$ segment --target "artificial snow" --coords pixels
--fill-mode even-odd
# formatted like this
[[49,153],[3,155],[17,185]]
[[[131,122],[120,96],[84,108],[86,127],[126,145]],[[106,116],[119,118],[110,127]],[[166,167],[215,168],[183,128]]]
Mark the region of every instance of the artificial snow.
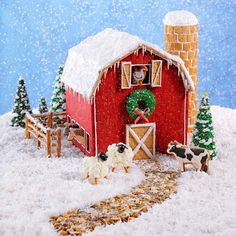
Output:
[[0,231],[0,236],[45,236],[58,235],[49,221],[49,217],[55,215],[66,212],[71,209],[86,207],[96,202],[128,191],[134,186],[139,185],[144,178],[144,174],[135,164],[130,170],[130,174],[125,174],[123,169],[117,169],[117,173],[109,173],[109,180],[103,179],[100,185],[94,186],[88,180],[82,181],[82,171],[83,167],[82,160],[83,154],[69,142],[64,140],[62,146],[62,158],[47,158],[45,148],[36,149],[36,144],[34,139],[26,140],[24,137],[24,129],[9,126],[11,115],[7,114],[0,117],[0,151]]
[[197,25],[198,23],[198,21],[195,15],[192,13],[188,11],[183,10],[179,10],[177,11],[173,11],[169,12],[165,15],[164,22],[165,25],[176,26],[186,26]]
[[138,37],[130,34],[126,32],[122,32],[111,28],[108,28],[103,31],[93,36],[89,37],[76,46],[73,47],[69,50],[62,76],[62,81],[68,86],[77,92],[90,99],[96,89],[97,83],[99,79],[99,73],[106,68],[121,58],[140,46],[143,46],[143,52],[146,46],[150,47],[154,52],[156,51],[167,58],[180,64],[182,67],[188,83],[185,90],[193,90],[194,86],[193,82],[181,58],[177,56],[172,55],[161,49],[156,45],[146,42]]
[[[48,221],[50,216],[57,215],[72,209],[87,206],[97,201],[102,200],[120,193],[126,193],[134,186],[138,185],[144,178],[143,172],[134,165],[129,174],[124,174],[122,170],[109,174],[109,179],[96,186],[92,185],[87,181],[82,181],[82,154],[64,139],[62,148],[63,158],[46,158],[44,149],[36,149],[34,140],[24,140],[24,129],[9,126],[11,115],[7,114],[0,117],[0,151],[0,232],[0,236],[39,236],[43,235],[52,236],[57,234],[53,227]],[[122,223],[95,229],[90,235],[110,236],[115,235],[140,236],[146,235],[173,236],[205,235],[220,236],[231,236],[236,235],[236,173],[235,169],[236,163],[236,109],[231,109],[214,106],[211,109],[213,117],[218,155],[219,159],[210,162],[210,175],[203,172],[188,171],[182,174],[178,181],[177,193],[164,203],[155,205],[152,209],[138,218],[127,223]],[[179,170],[178,163],[172,158],[163,155],[157,158],[166,166],[166,170]]]

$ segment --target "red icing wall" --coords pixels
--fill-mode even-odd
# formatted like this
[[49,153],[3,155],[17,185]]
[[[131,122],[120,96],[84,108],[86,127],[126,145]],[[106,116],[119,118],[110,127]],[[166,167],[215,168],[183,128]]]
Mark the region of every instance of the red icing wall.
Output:
[[94,108],[93,110],[94,105],[93,102],[91,103],[84,99],[83,96],[75,92],[74,93],[72,89],[67,88],[66,91],[66,108],[67,116],[71,117],[74,121],[78,123],[81,127],[85,129],[85,131],[89,134],[90,138],[90,152],[87,152],[84,146],[83,146],[75,139],[73,139],[73,144],[80,148],[85,154],[91,156],[95,155],[95,147],[94,142],[95,144],[94,135]]
[[[163,60],[162,77],[162,86],[160,87],[153,88],[149,85],[140,87],[132,87],[129,89],[121,89],[121,69],[117,68],[115,71],[113,67],[107,71],[106,77],[102,77],[101,82],[97,91],[95,100],[96,106],[97,131],[98,147],[98,152],[105,151],[107,150],[107,146],[113,143],[123,142],[125,143],[126,132],[125,125],[133,123],[133,119],[128,116],[125,105],[126,98],[133,90],[144,88],[149,88],[156,98],[156,105],[155,112],[149,118],[149,122],[156,122],[156,150],[165,154],[168,143],[172,140],[176,140],[182,143],[185,142],[185,133],[187,135],[187,120],[184,128],[184,105],[187,104],[187,93],[185,101],[185,91],[182,79],[178,74],[178,69],[174,66],[169,66],[169,70],[167,67],[167,62]],[[147,50],[143,56],[141,49],[137,55],[133,54],[122,60],[125,61],[130,61],[134,64],[148,64],[154,59],[161,59],[154,55],[151,55]]]

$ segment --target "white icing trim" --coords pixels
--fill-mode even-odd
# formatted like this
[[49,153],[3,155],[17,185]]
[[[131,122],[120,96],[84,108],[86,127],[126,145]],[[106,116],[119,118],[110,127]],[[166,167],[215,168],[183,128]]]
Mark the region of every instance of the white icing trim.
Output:
[[97,142],[97,127],[96,123],[97,125],[96,112],[96,95],[94,95],[94,145],[95,151],[95,155],[96,157],[98,153]]

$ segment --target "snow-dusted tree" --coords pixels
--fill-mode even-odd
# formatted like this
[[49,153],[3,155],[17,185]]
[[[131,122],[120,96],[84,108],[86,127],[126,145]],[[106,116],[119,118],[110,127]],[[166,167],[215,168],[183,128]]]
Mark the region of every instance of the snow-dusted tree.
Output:
[[211,160],[213,159],[217,159],[217,154],[215,141],[213,124],[212,121],[212,116],[208,99],[208,94],[204,93],[202,97],[201,103],[199,109],[193,133],[193,138],[192,143],[196,146],[204,148],[208,150],[209,150]]
[[48,109],[45,97],[41,97],[39,104],[39,108],[38,109],[40,114],[45,113],[49,112],[48,111]]
[[52,112],[60,112],[65,111],[66,98],[65,93],[65,87],[61,80],[61,76],[63,72],[63,68],[64,67],[60,66],[57,74],[55,83],[54,88],[51,104],[51,108]]
[[26,112],[32,113],[29,102],[28,94],[27,93],[24,80],[22,76],[20,76],[18,81],[18,85],[15,98],[14,105],[12,113],[13,113],[13,117],[11,121],[11,125],[14,126],[26,127],[25,126],[25,118]]

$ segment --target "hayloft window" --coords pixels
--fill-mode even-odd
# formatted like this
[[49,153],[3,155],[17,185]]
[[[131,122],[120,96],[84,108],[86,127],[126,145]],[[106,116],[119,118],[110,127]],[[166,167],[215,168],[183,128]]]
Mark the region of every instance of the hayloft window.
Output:
[[151,82],[151,86],[154,87],[161,87],[162,79],[162,60],[154,60],[152,61],[152,65]]
[[133,86],[150,85],[153,87],[161,87],[162,79],[162,60],[152,60],[151,64],[131,64],[131,62],[122,62],[121,71],[121,88],[124,89],[128,89],[132,87]]
[[130,86],[148,85],[151,84],[150,78],[151,72],[151,66],[148,64],[131,64],[131,62],[122,62],[122,67],[121,65],[122,70],[121,75],[121,85],[122,89],[128,89],[132,87]]

